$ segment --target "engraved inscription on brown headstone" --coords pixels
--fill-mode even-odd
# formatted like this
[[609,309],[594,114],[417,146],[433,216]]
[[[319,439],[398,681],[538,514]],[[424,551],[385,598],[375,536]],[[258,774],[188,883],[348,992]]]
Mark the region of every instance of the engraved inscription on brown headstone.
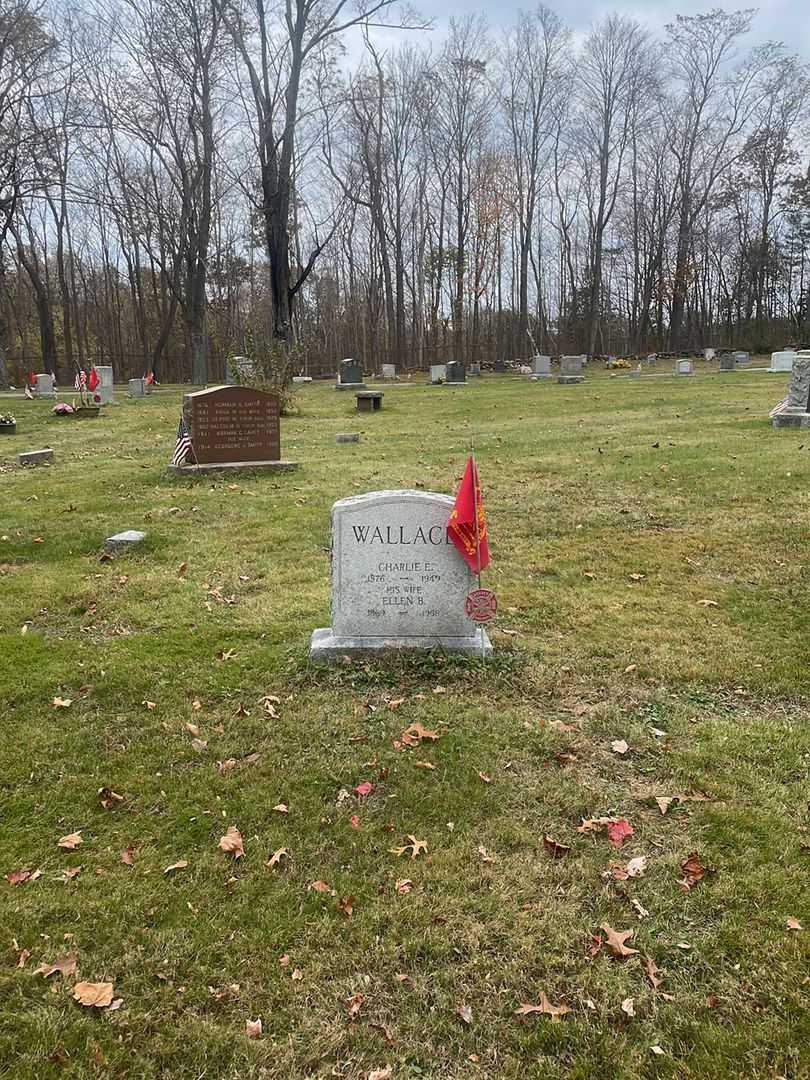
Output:
[[242,386],[224,386],[195,392],[184,396],[184,410],[192,441],[193,457],[197,464],[278,461],[280,456],[279,398],[273,394]]

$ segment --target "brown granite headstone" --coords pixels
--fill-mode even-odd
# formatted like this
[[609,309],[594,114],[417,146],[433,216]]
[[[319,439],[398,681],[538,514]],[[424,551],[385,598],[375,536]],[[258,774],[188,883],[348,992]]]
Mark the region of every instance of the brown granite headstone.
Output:
[[250,462],[277,462],[280,458],[280,417],[279,400],[276,395],[244,386],[223,386],[190,393],[184,397],[184,411],[191,438],[193,452],[189,460],[201,465],[208,464]]

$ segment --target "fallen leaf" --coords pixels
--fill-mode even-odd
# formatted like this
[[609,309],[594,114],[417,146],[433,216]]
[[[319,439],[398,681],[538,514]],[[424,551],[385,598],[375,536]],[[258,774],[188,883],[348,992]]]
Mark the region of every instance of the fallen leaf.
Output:
[[30,950],[26,949],[20,949],[18,955],[17,968],[23,968],[31,955]]
[[607,827],[607,831],[609,842],[614,846],[619,847],[627,837],[633,835],[634,831],[627,820],[622,818],[611,821]]
[[516,1017],[523,1018],[535,1014],[544,1014],[550,1016],[553,1022],[559,1022],[560,1017],[567,1014],[571,1011],[569,1007],[563,1004],[556,1006],[551,1005],[545,993],[541,991],[538,997],[538,1004],[522,1004],[513,1012]]
[[350,1020],[356,1019],[361,1010],[365,999],[363,993],[356,993],[344,1000],[344,1006]]
[[637,669],[637,664],[630,664],[624,669],[624,673],[629,673],[627,674],[634,673]]
[[347,917],[351,917],[353,913],[353,907],[355,900],[355,896],[347,896],[339,898],[337,906],[339,910]]
[[370,795],[374,789],[374,785],[368,781],[363,781],[354,788],[355,795],[359,798],[364,798]]
[[629,751],[629,747],[626,741],[617,739],[611,742],[611,750],[618,755],[624,755]]
[[407,895],[411,890],[413,883],[411,879],[398,879],[395,884],[395,889],[398,894],[403,895]]
[[411,747],[415,747],[419,745],[422,740],[436,741],[440,737],[438,733],[424,728],[422,724],[418,722],[414,722],[400,735],[399,740],[404,744]]
[[18,885],[32,878],[32,871],[28,868],[23,868],[23,869],[6,874],[6,880],[13,885]]
[[185,575],[187,570],[188,566],[187,562],[183,562],[179,564],[176,571],[177,575],[181,577]]
[[389,849],[391,853],[401,856],[410,850],[412,859],[414,859],[421,853],[427,853],[427,841],[419,840],[412,834],[408,834],[407,838],[408,842],[404,846],[397,848]]
[[197,738],[193,738],[191,742],[191,746],[195,751],[200,752],[206,749],[209,741]]
[[798,919],[793,917],[788,917],[786,921],[786,927],[788,931],[802,931],[803,927]]
[[627,874],[629,878],[639,878],[644,876],[647,868],[647,860],[645,856],[641,856],[629,860],[626,866]]
[[698,605],[706,607],[719,607],[718,602],[710,599],[699,599],[697,602]]
[[705,875],[710,869],[702,865],[699,860],[697,853],[692,853],[679,865],[685,877],[679,883],[680,887],[685,891],[691,890]]
[[168,874],[175,871],[186,868],[189,864],[187,860],[180,860],[166,867],[164,871],[164,875]]
[[113,984],[109,982],[92,983],[88,982],[77,982],[73,988],[73,998],[83,1006],[102,1008],[110,1006],[113,1000]]
[[279,803],[272,807],[272,810],[279,813],[288,814],[289,810],[287,804],[283,803]]
[[676,797],[669,797],[666,796],[662,797],[655,797],[655,801],[662,815],[665,815],[667,811],[673,802],[676,801]]
[[623,958],[632,955],[637,954],[638,950],[632,949],[626,946],[625,943],[634,934],[634,930],[630,930],[622,932],[616,931],[607,924],[602,924],[601,928],[605,934],[605,943],[614,957]]
[[142,703],[148,710],[153,710],[157,707],[157,703],[149,700],[144,699]]
[[229,826],[225,833],[218,842],[218,846],[223,852],[233,854],[236,860],[244,856],[243,840],[238,830],[235,826]]
[[67,850],[73,850],[82,843],[81,831],[80,831],[65,835],[58,841],[57,846],[62,849]]
[[190,722],[186,722],[184,726],[186,731],[196,738],[200,737],[200,731],[197,725]]
[[321,880],[313,881],[309,886],[310,890],[320,893],[327,893],[331,891],[329,885],[325,882]]
[[52,706],[62,708],[69,708],[72,704],[72,699],[67,699],[57,696],[52,699]]
[[97,795],[101,804],[104,809],[112,809],[115,805],[124,801],[124,797],[108,787],[102,787],[98,789]]
[[640,581],[645,579],[645,575],[641,573],[631,573],[629,576],[630,579],[634,581]]
[[276,850],[265,864],[268,868],[273,869],[278,865],[283,857],[289,858],[289,853],[287,848],[283,847]]
[[625,998],[621,1004],[621,1009],[628,1017],[635,1017],[634,1000],[633,998]]
[[226,661],[235,656],[235,649],[229,649],[227,650],[220,650],[216,655],[216,659],[222,662]]
[[545,849],[551,854],[553,858],[559,858],[569,853],[571,849],[570,846],[563,845],[554,840],[551,836],[545,834],[543,841]]
[[483,845],[479,845],[478,852],[481,857],[482,861],[486,864],[490,864],[494,863],[495,859],[487,850]]
[[255,1020],[247,1019],[245,1023],[245,1034],[248,1039],[258,1039],[262,1034],[262,1021],[260,1017]]
[[131,846],[121,852],[121,862],[131,867],[134,863],[135,848]]
[[652,1045],[650,1048],[651,1052],[657,1056],[661,1056],[665,1054],[665,1052],[660,1045]]
[[463,1023],[469,1026],[472,1023],[473,1015],[471,1006],[467,1005],[460,1005],[455,1011],[457,1016],[461,1019]]
[[487,784],[491,783],[491,778],[486,774],[480,771],[477,774],[482,781]]
[[388,1065],[381,1069],[375,1069],[369,1072],[368,1076],[368,1080],[390,1080],[393,1074],[392,1066]]
[[76,867],[68,867],[63,869],[58,879],[65,883],[73,879],[78,876],[82,869],[81,865]]
[[414,763],[414,767],[424,769],[433,770],[437,769],[435,765],[429,762],[420,760],[416,760]]
[[655,991],[659,988],[663,981],[659,976],[659,970],[652,958],[645,957],[643,965],[643,970]]
[[386,708],[391,711],[395,711],[406,699],[404,698],[400,698],[391,700],[386,703]]
[[645,908],[637,898],[633,898],[631,901],[631,905],[637,913],[639,919],[647,918],[650,916],[650,912]]
[[54,974],[58,973],[66,977],[75,974],[77,967],[77,959],[75,953],[67,953],[57,958],[52,964],[42,962],[33,972],[33,974],[40,974],[47,979]]

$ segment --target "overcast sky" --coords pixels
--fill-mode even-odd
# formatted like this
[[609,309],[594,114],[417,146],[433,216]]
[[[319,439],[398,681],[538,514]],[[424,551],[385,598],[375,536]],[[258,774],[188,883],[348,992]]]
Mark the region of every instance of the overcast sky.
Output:
[[[728,11],[749,6],[744,3],[720,5],[692,0],[626,0],[614,3],[597,0],[546,0],[547,6],[556,12],[577,35],[586,33],[592,23],[604,15],[614,11],[632,16],[653,30],[663,30],[666,23],[672,21],[676,13],[687,15],[708,11],[714,6],[722,6]],[[753,21],[752,30],[746,40],[752,45],[771,40],[784,42],[789,51],[797,53],[805,62],[810,62],[810,5],[807,0],[762,0]],[[417,36],[421,40],[428,37],[436,49],[444,36],[449,18],[483,11],[493,32],[513,21],[517,10],[530,10],[533,6],[530,0],[424,0],[414,0],[414,6],[424,15],[433,19],[435,28],[432,33]]]

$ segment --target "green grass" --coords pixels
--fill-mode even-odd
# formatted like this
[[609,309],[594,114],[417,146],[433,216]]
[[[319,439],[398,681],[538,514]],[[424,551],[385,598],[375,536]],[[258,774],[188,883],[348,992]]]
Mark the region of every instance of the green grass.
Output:
[[[297,474],[192,482],[167,477],[181,390],[120,404],[87,423],[52,419],[47,404],[14,402],[19,434],[0,445],[0,873],[42,869],[37,881],[0,882],[0,1076],[24,1078],[363,1078],[390,1063],[393,1078],[794,1078],[810,1076],[808,830],[810,436],[771,429],[766,414],[784,390],[780,377],[749,372],[687,379],[611,379],[599,372],[574,388],[487,377],[463,390],[387,387],[383,413],[358,417],[352,399],[317,384],[300,392],[300,415],[282,422],[283,454],[302,463]],[[340,497],[386,487],[454,491],[473,437],[490,521],[492,564],[485,581],[500,596],[494,660],[486,666],[436,656],[318,670],[307,663],[309,632],[329,622],[329,506]],[[75,980],[113,981],[119,1010],[83,1010],[70,996]],[[599,833],[577,833],[581,817],[626,816],[636,832],[618,851]],[[622,961],[589,949],[602,922],[627,931],[641,954]],[[120,528],[144,528],[149,538],[139,553],[99,562],[102,539]],[[541,993],[572,1010],[556,1024],[545,1015],[520,1023],[512,1012]],[[441,733],[437,743],[398,752],[392,742],[414,720]],[[78,975],[45,979],[33,969],[70,949],[77,953]],[[679,889],[680,863],[693,851],[713,870],[689,892]],[[605,880],[609,865],[644,854],[649,866],[643,879]],[[15,452],[51,445],[54,467],[19,471]],[[236,863],[216,846],[229,824],[243,834],[246,856]],[[429,850],[413,861],[389,853],[412,832]],[[657,994],[642,972],[642,956],[666,973]],[[705,795],[659,813],[654,796]],[[57,849],[57,839],[79,829],[84,842],[74,853]],[[340,798],[364,779],[376,784],[370,799]],[[95,793],[107,785],[125,800],[105,811]],[[545,833],[572,850],[555,860],[543,848]],[[335,432],[362,430],[360,445],[335,445]],[[262,1017],[263,1037],[247,1040],[245,1020]],[[263,864],[282,846],[291,856],[275,871]],[[353,1021],[343,1002],[357,992],[365,999]],[[632,748],[622,759],[609,746],[622,737]],[[260,755],[223,772],[216,762]],[[183,858],[190,866],[166,877],[164,867]],[[342,897],[355,897],[350,918],[337,908]],[[335,895],[307,888],[323,879]],[[455,1010],[471,1006],[470,1026]],[[133,867],[119,858],[132,845]]]

